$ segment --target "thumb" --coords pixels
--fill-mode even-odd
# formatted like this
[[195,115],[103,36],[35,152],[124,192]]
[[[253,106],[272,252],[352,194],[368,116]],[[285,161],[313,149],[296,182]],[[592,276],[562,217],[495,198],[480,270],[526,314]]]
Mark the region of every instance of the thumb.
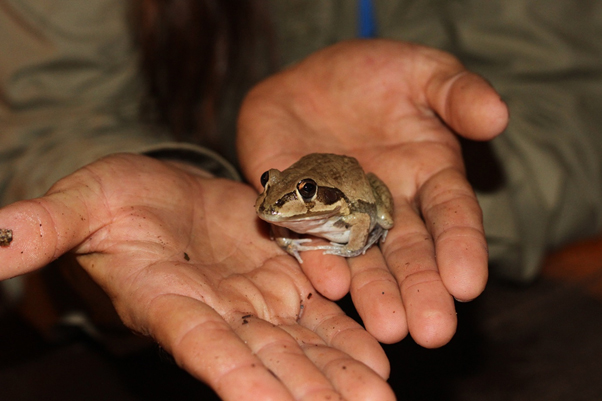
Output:
[[0,280],[9,278],[26,273],[44,266],[83,242],[93,231],[89,222],[90,218],[89,211],[94,209],[87,207],[85,200],[87,196],[88,187],[55,192],[37,199],[21,201],[0,209],[0,229],[12,233],[12,242],[5,241],[0,248]]
[[427,101],[429,105],[443,120],[446,124],[458,134],[468,139],[477,140],[490,140],[502,132],[508,124],[509,114],[507,106],[492,86],[483,78],[466,70],[456,59],[453,63],[441,63],[435,64],[432,78],[428,81],[426,89]]

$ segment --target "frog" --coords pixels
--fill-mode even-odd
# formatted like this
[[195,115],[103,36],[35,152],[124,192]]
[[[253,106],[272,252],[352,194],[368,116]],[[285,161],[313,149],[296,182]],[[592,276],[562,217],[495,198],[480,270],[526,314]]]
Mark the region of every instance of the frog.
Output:
[[[388,232],[393,226],[393,198],[386,184],[373,173],[365,173],[358,160],[350,156],[327,153],[312,153],[304,156],[285,170],[270,169],[264,172],[260,179],[263,191],[258,197],[255,204],[256,212],[259,218],[271,224],[272,239],[283,249],[300,263],[304,263],[299,252],[314,250],[323,250],[325,254],[353,257],[363,254],[372,246],[380,241],[384,242]],[[314,238],[300,237],[300,233],[329,240],[329,244],[318,243]]]

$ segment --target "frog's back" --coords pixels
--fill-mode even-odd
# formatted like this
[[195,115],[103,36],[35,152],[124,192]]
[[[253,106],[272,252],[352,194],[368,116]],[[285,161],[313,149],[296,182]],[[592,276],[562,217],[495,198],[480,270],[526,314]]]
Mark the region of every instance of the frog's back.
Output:
[[301,179],[306,176],[315,180],[319,185],[332,187],[341,189],[344,193],[350,186],[357,189],[363,185],[360,184],[366,181],[365,173],[355,158],[347,156],[327,153],[313,153],[303,157],[296,163],[291,168],[299,166],[299,175],[297,178]]
[[339,190],[344,194],[354,200],[360,200],[371,203],[374,202],[374,195],[370,188],[370,184],[363,169],[355,158],[349,156],[326,153],[313,153],[303,157],[289,169],[295,169],[294,175],[296,180],[311,178],[320,186],[335,188]]

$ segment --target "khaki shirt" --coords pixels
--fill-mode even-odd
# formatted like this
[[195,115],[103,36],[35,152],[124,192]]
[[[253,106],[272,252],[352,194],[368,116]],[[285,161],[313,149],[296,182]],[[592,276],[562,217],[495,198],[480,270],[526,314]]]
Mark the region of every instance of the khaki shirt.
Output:
[[[487,1],[465,0],[375,0],[379,36],[412,41],[446,50],[458,56],[468,68],[485,76],[501,94],[511,110],[511,121],[505,133],[491,143],[505,174],[504,186],[492,192],[479,193],[493,266],[498,274],[524,282],[536,276],[543,253],[549,248],[599,232],[602,224],[602,187],[601,170],[602,138],[598,131],[602,121],[602,3],[595,0],[493,0]],[[139,105],[143,90],[137,67],[138,54],[132,42],[127,17],[127,2],[118,0],[4,0],[0,6],[0,192],[2,204],[41,195],[58,179],[101,156],[120,151],[138,152],[181,146],[169,142],[169,135],[139,122]],[[352,0],[269,0],[277,37],[277,45],[283,67],[329,44],[356,36],[356,2]],[[225,175],[235,177],[223,160],[197,147],[202,160],[215,159]],[[236,104],[232,104],[224,135],[224,141],[232,142]]]

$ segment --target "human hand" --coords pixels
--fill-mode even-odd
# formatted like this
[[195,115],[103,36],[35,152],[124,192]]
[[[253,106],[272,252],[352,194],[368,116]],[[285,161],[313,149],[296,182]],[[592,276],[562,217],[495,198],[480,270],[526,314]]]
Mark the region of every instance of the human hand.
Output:
[[266,400],[311,399],[339,395],[349,400],[395,399],[384,379],[388,376],[388,362],[379,344],[333,303],[317,294],[294,260],[272,244],[259,225],[253,208],[255,193],[250,187],[229,180],[209,178],[202,171],[183,164],[162,162],[143,156],[122,154],[104,158],[60,181],[42,198],[18,202],[0,210],[0,228],[12,229],[13,241],[0,249],[0,279],[6,279],[41,267],[72,249],[83,269],[109,294],[119,315],[129,328],[155,339],[191,374],[207,383],[225,400]]
[[463,301],[471,300],[481,293],[487,281],[487,247],[483,229],[481,212],[474,193],[466,179],[460,146],[454,133],[476,140],[490,140],[505,128],[508,118],[507,108],[493,88],[477,75],[470,73],[453,57],[440,51],[406,43],[383,40],[357,40],[337,44],[312,55],[297,65],[264,81],[251,91],[244,102],[239,121],[238,151],[243,171],[255,188],[260,190],[260,175],[269,168],[284,169],[306,154],[316,152],[344,154],[356,157],[367,172],[373,172],[389,186],[395,202],[394,226],[379,250],[373,247],[365,255],[347,260],[315,251],[303,254],[303,269],[318,291],[332,299],[340,298],[350,289],[354,303],[368,331],[382,342],[397,342],[409,332],[418,343],[427,347],[437,347],[449,341],[455,332],[457,324],[453,298]]

